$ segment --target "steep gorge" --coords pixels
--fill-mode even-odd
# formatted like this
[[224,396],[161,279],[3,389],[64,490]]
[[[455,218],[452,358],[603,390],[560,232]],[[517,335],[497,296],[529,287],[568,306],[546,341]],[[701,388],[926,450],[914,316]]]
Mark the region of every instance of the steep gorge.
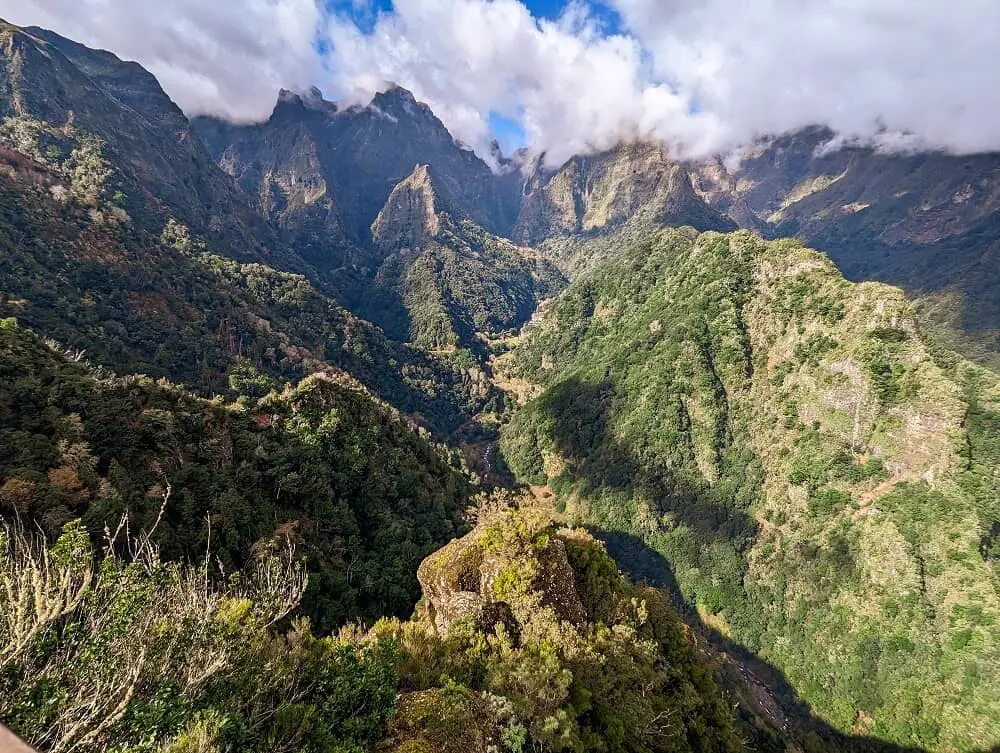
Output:
[[579,277],[500,366],[544,389],[516,413],[503,438],[504,455],[522,481],[551,486],[570,519],[600,530],[635,535],[666,558],[681,597],[721,631],[782,669],[793,687],[836,727],[936,749],[968,749],[990,745],[994,687],[971,678],[988,678],[997,666],[997,562],[980,545],[997,520],[994,473],[970,466],[969,455],[995,442],[966,424],[972,403],[995,417],[997,381],[993,374],[961,360],[940,360],[924,342],[912,308],[899,291],[871,283],[848,284],[828,259],[791,241],[765,242],[746,232],[730,236],[650,229],[622,246],[616,258]]
[[[249,126],[185,117],[143,69],[42,30],[0,29],[0,368],[0,514],[36,524],[82,580],[99,559],[135,577],[137,599],[107,611],[166,655],[163,678],[149,669],[92,749],[120,734],[124,751],[181,750],[199,738],[214,751],[273,749],[276,739],[296,750],[467,750],[469,739],[498,750],[734,750],[745,742],[761,750],[987,749],[998,744],[996,676],[1000,671],[1000,381],[939,345],[925,325],[927,313],[884,284],[847,282],[829,259],[795,241],[756,236],[798,232],[873,266],[888,243],[897,266],[931,279],[943,248],[962,248],[962,275],[979,275],[978,305],[990,307],[991,202],[990,159],[976,160],[972,194],[952,161],[881,156],[852,148],[820,155],[813,140],[778,139],[735,167],[678,164],[662,146],[639,142],[520,174],[505,160],[496,174],[407,91],[392,86],[366,106],[343,107],[314,92],[282,92],[268,122]],[[116,657],[83,604],[70,631],[51,620],[8,683],[0,717],[46,741],[65,720],[88,657]],[[301,610],[314,624],[270,622],[238,574],[287,544],[312,577]],[[201,614],[156,622],[155,577],[173,583],[199,582],[184,603],[233,590]],[[129,564],[126,551],[91,552],[118,522],[148,531],[165,562]],[[219,658],[228,673],[202,684],[177,679],[202,660],[171,650],[180,645]],[[890,185],[871,172],[908,175],[906,213],[876,218]],[[563,522],[589,527],[624,568],[664,586],[668,594],[626,584],[599,542]],[[722,643],[757,656],[733,661],[680,624],[675,611]],[[180,564],[208,551],[216,564],[192,575]],[[15,580],[28,559],[9,559],[3,529],[0,556]],[[768,687],[747,669],[753,660],[772,664]],[[515,485],[503,463],[536,494],[491,489]],[[936,168],[951,176],[934,190],[927,182]]]

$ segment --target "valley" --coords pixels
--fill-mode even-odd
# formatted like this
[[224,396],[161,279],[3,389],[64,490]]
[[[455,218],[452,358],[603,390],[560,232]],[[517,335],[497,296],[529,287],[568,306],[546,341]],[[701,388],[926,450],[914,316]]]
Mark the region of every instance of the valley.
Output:
[[641,138],[553,165],[527,151],[487,164],[405,88],[390,85],[365,105],[327,101],[319,90],[281,91],[268,120],[250,125],[185,115],[144,68],[41,29],[0,25],[0,721],[41,751],[189,752],[656,751],[990,751],[1000,744],[1000,398],[995,228],[1000,181],[997,155],[885,154],[814,128],[749,145],[735,162],[675,160],[667,147]]

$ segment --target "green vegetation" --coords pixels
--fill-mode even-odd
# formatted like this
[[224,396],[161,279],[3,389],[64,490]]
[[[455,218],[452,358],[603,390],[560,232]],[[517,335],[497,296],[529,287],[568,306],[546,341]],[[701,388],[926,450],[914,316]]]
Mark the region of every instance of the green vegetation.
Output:
[[[243,572],[216,576],[207,563],[201,569],[162,561],[147,537],[124,542],[120,534],[107,542],[108,554],[97,562],[84,528],[71,522],[48,551],[5,523],[0,530],[0,720],[43,751],[157,753],[294,750],[303,753],[359,753],[380,736],[395,703],[398,647],[392,640],[362,639],[347,631],[339,637],[315,638],[304,619],[276,632],[275,625],[295,607],[306,582],[301,570],[286,556],[265,552]],[[115,554],[122,547],[131,554]]]
[[161,379],[107,376],[54,352],[31,333],[8,320],[0,334],[0,515],[36,522],[54,537],[68,521],[81,517],[95,538],[125,514],[133,530],[156,528],[156,540],[167,560],[198,559],[208,547],[227,569],[244,565],[256,550],[276,539],[291,538],[313,574],[305,606],[317,626],[326,629],[353,619],[408,614],[419,595],[414,571],[422,558],[459,532],[469,482],[450,465],[456,458],[422,438],[391,411],[348,380],[316,374],[294,387],[233,403],[198,398]]
[[494,337],[514,330],[530,318],[539,301],[558,292],[566,284],[559,272],[541,258],[528,256],[531,252],[497,238],[470,222],[454,223],[444,214],[440,219],[443,228],[416,255],[408,250],[389,257],[379,268],[378,277],[381,283],[393,286],[398,290],[409,319],[410,341],[431,351],[448,351],[460,348],[468,349],[481,358],[485,355],[485,345],[480,336]]
[[[556,528],[545,514],[530,510],[491,516],[471,533],[427,559],[419,571],[424,590],[423,614],[413,623],[384,622],[374,628],[374,635],[394,637],[402,646],[400,711],[391,725],[394,750],[419,751],[706,751],[739,750],[741,741],[706,667],[699,662],[679,620],[662,592],[626,584],[602,545],[584,533]],[[489,582],[498,570],[509,586]]]
[[[877,284],[849,284],[827,258],[793,241],[662,228],[681,219],[709,229],[733,226],[697,195],[688,172],[655,144],[633,144],[529,178],[494,174],[404,90],[389,89],[370,108],[343,109],[285,92],[268,123],[242,128],[206,120],[199,127],[229,176],[215,165],[184,116],[143,69],[45,32],[0,25],[0,719],[44,751],[167,753],[293,752],[464,753],[713,751],[846,748],[893,743],[944,752],[993,749],[1000,737],[1000,378],[929,343],[901,292]],[[987,322],[989,311],[941,290],[922,314],[944,327]],[[992,241],[1000,224],[989,221],[926,248],[956,251],[959,287],[969,294],[965,240]],[[539,485],[522,500],[509,491],[474,499],[469,463],[491,478]],[[563,526],[563,518],[605,540],[623,565],[669,590],[631,586],[595,537]],[[876,212],[833,213],[846,239]],[[544,239],[537,253],[491,234],[515,228],[517,238]],[[812,193],[781,209],[798,229]],[[526,403],[515,412],[490,377]],[[433,438],[460,444],[468,459]]]
[[922,342],[911,309],[898,291],[871,284],[848,285],[826,258],[791,241],[764,242],[748,233],[699,235],[689,230],[636,230],[620,235],[615,258],[580,276],[498,367],[545,389],[514,415],[501,438],[504,457],[521,480],[551,486],[571,521],[636,536],[665,557],[682,598],[710,619],[712,625],[778,668],[801,697],[839,730],[940,750],[985,748],[999,740],[997,687],[984,679],[1000,670],[1000,588],[994,556],[997,529],[996,377],[961,361],[940,367]]
[[122,373],[143,373],[155,377],[167,377],[209,395],[229,392],[231,369],[239,372],[251,366],[272,379],[296,381],[317,370],[344,370],[381,397],[443,435],[450,434],[480,410],[499,410],[498,398],[481,373],[461,363],[446,364],[411,347],[395,343],[374,326],[355,317],[323,295],[302,275],[278,271],[261,263],[240,263],[214,253],[182,224],[169,220],[158,237],[141,231],[106,199],[91,207],[57,196],[65,176],[41,166],[10,165],[10,172],[0,174],[0,315],[12,316],[68,347],[85,352],[89,360]]
[[493,542],[475,561],[506,562],[537,574],[510,602],[486,601],[476,617],[443,622],[436,611],[453,599],[480,595],[440,589],[425,581],[425,609],[414,621],[381,620],[369,633],[349,628],[336,637],[314,638],[306,620],[284,621],[302,594],[306,578],[285,550],[264,550],[241,573],[217,574],[210,568],[164,563],[147,535],[128,542],[110,533],[103,558],[96,558],[84,528],[71,522],[48,550],[4,524],[0,535],[0,720],[42,750],[198,753],[287,750],[328,753],[456,751],[734,751],[741,748],[727,708],[661,592],[627,586],[603,548],[587,535],[558,529],[535,515],[508,512],[429,559],[421,572],[470,563],[465,549]]

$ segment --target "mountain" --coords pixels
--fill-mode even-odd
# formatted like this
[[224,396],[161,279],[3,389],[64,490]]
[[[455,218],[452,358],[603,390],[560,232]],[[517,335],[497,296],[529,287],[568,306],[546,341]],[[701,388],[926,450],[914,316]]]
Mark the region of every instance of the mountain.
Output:
[[[279,554],[265,550],[244,579],[206,585],[204,569],[166,562],[144,547],[136,554],[109,552],[99,567],[80,528],[71,525],[42,556],[27,538],[8,538],[12,528],[0,525],[0,580],[34,582],[35,591],[0,591],[0,605],[17,612],[34,631],[22,645],[3,642],[5,672],[0,675],[0,718],[43,751],[57,738],[85,753],[117,748],[179,751],[377,751],[381,752],[570,750],[724,752],[744,749],[729,704],[662,593],[625,583],[601,544],[585,533],[557,527],[543,517],[514,511],[495,516],[422,563],[423,606],[411,621],[382,620],[367,632],[359,627],[325,639],[313,635],[305,622],[275,629],[301,596],[302,576]],[[45,607],[63,597],[69,613],[54,617]],[[99,683],[101,694],[86,692]]]
[[996,469],[999,383],[995,374],[935,350],[923,337],[913,309],[900,291],[876,283],[848,284],[828,259],[792,240],[765,241],[746,231],[731,235],[647,228],[619,238],[617,256],[582,275],[523,335],[519,346],[496,365],[510,382],[528,382],[521,393],[539,395],[519,410],[502,433],[506,461],[522,481],[549,489],[570,520],[616,536],[634,536],[669,562],[656,575],[720,634],[773,664],[821,717],[840,730],[934,750],[984,750],[999,740],[997,687],[989,681],[1000,661],[1000,565],[995,544],[1000,526]]
[[419,165],[409,177],[397,185],[371,227],[373,242],[382,255],[375,277],[378,285],[397,292],[404,307],[411,342],[438,353],[464,348],[483,356],[489,339],[515,331],[530,318],[540,300],[559,292],[566,282],[558,270],[533,250],[519,247],[491,234],[468,220],[458,220],[440,210],[440,200],[427,166]]
[[795,236],[828,252],[848,277],[855,280],[878,279],[901,287],[921,302],[923,319],[963,351],[995,364],[1000,332],[1000,275],[997,260],[1000,247],[1000,154],[954,156],[938,152],[882,150],[839,142],[828,128],[813,128],[789,134],[746,150],[735,165],[712,164],[693,170],[697,192],[720,211],[742,211],[741,226],[758,228],[770,237]]
[[173,560],[200,558],[209,546],[213,557],[227,569],[242,567],[269,541],[288,538],[309,565],[311,584],[303,610],[327,631],[352,619],[409,614],[417,597],[416,568],[422,558],[462,530],[462,512],[469,494],[469,482],[452,464],[454,457],[424,439],[397,414],[350,380],[330,374],[315,374],[278,394],[231,403],[200,398],[164,380],[133,376],[113,377],[52,348],[12,320],[4,320],[0,334],[0,447],[0,515],[34,521],[47,534],[56,536],[68,522],[81,518],[95,539],[124,518],[135,531],[151,531],[163,557]]
[[377,323],[392,336],[442,353],[461,348],[482,352],[479,336],[517,328],[530,317],[537,300],[560,286],[560,275],[534,254],[499,238],[512,227],[517,211],[517,176],[494,174],[482,159],[458,144],[431,111],[404,89],[392,87],[364,106],[344,107],[323,99],[318,89],[302,94],[283,91],[267,123],[238,127],[216,119],[198,118],[194,125],[221,166],[248,192],[260,197],[262,206],[288,243],[312,263],[340,300],[358,314]]
[[[988,360],[993,219],[990,157],[970,158],[967,179],[955,158],[840,147],[815,130],[760,144],[739,162],[681,163],[658,145],[636,141],[550,169],[521,155],[489,165],[456,142],[429,109],[397,86],[356,107],[326,101],[318,91],[282,93],[267,123],[189,122],[141,67],[41,30],[1,26],[0,40],[0,720],[44,750],[201,751],[658,751],[986,751],[998,745],[1000,642],[1000,377],[940,344],[957,300],[984,325],[949,340]],[[854,275],[908,276],[907,293],[876,282],[849,283],[829,258],[777,233],[818,236]]]
[[512,233],[514,240],[530,245],[561,236],[604,232],[615,228],[636,214],[646,214],[663,225],[691,225],[700,230],[732,230],[736,224],[713,209],[695,193],[687,170],[671,158],[664,146],[646,142],[631,142],[597,155],[575,157],[556,170],[548,171],[540,162],[527,180],[520,214]]
[[159,232],[168,218],[175,217],[231,256],[242,261],[264,261],[300,271],[306,266],[282,245],[274,232],[256,211],[252,201],[213,162],[185,118],[148,72],[107,52],[93,50],[41,29],[20,29],[0,21],[0,117],[4,118],[0,142],[52,167],[61,167],[74,176],[69,188],[74,196],[92,203],[102,196],[146,229]]
[[[921,321],[941,341],[982,362],[996,366],[1000,328],[1000,280],[996,258],[1000,244],[1000,155],[986,154],[959,157],[936,152],[894,151],[842,143],[826,128],[810,128],[744,149],[736,160],[695,163],[675,161],[661,145],[627,142],[608,152],[575,157],[556,170],[545,169],[540,160],[526,177],[520,214],[511,233],[516,242],[533,245],[571,277],[614,251],[599,239],[637,214],[647,214],[661,225],[725,231],[739,226],[772,238],[795,236],[827,252],[851,280],[877,279],[902,288],[920,304]],[[581,235],[592,240],[588,247],[573,242]]]
[[406,91],[396,87],[376,96],[368,106],[343,107],[324,100],[318,91],[301,94],[283,92],[268,123],[238,127],[212,119],[197,119],[194,124],[216,160],[261,202],[269,217],[285,230],[285,239],[319,269],[337,272],[336,294],[354,311],[378,321],[381,309],[397,311],[378,323],[391,329],[399,318],[398,300],[368,286],[377,260],[372,258],[370,227],[394,188],[420,164],[427,164],[442,210],[523,246],[534,246],[571,277],[589,262],[565,257],[565,239],[582,234],[595,238],[614,230],[637,213],[647,213],[664,225],[726,231],[742,226],[770,237],[794,236],[828,252],[851,280],[878,279],[901,287],[919,302],[923,325],[945,343],[980,361],[996,365],[1000,319],[996,257],[1000,234],[996,219],[999,168],[996,155],[956,157],[938,153],[890,151],[841,143],[826,129],[814,128],[776,138],[743,151],[738,161],[679,162],[657,143],[629,142],[599,154],[574,157],[555,170],[545,167],[543,156],[533,162],[503,161],[498,175],[452,139],[441,122]]
[[[169,100],[149,73],[106,52],[94,51],[42,30],[27,31],[4,25],[0,96],[5,118],[0,134],[0,316],[10,316],[69,347],[85,351],[95,363],[124,373],[137,372],[168,377],[210,395],[229,392],[231,372],[250,367],[273,379],[298,381],[318,369],[346,373],[401,410],[442,435],[450,434],[480,411],[498,409],[497,395],[475,363],[447,363],[394,340],[329,297],[329,282],[292,250],[234,182],[213,163],[178,108]],[[391,311],[398,294],[390,290],[385,301],[370,295],[380,311]]]
[[320,268],[335,268],[349,263],[365,264],[364,252],[345,255],[345,246],[364,246],[370,238],[370,228],[396,185],[410,175],[417,164],[425,164],[434,179],[438,200],[445,211],[476,223],[497,234],[505,234],[514,221],[517,196],[507,195],[489,167],[473,152],[459,145],[425,103],[419,103],[405,88],[393,87],[376,95],[368,105],[344,107],[324,100],[317,89],[305,94],[282,91],[270,119],[258,125],[238,126],[207,117],[193,121],[214,158],[248,193],[259,198],[267,216],[285,230],[294,246]]
[[241,264],[220,254],[173,220],[158,234],[146,233],[105,198],[85,203],[67,194],[67,173],[11,152],[0,156],[0,316],[10,316],[68,347],[82,351],[96,364],[124,373],[139,372],[171,378],[209,395],[231,392],[231,374],[247,367],[260,371],[263,379],[298,381],[317,370],[348,374],[387,401],[444,435],[452,432],[474,414],[498,405],[482,374],[465,366],[447,365],[414,348],[390,340],[380,329],[353,315],[317,289],[308,278],[257,263]]

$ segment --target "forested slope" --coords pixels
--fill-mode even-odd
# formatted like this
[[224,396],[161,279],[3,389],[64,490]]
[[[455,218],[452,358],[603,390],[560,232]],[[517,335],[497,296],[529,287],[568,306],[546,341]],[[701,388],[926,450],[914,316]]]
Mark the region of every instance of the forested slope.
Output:
[[239,263],[217,253],[176,221],[168,220],[158,235],[143,231],[115,202],[102,180],[90,198],[77,194],[76,183],[112,174],[113,167],[96,146],[88,168],[35,160],[12,150],[0,155],[0,314],[12,317],[69,347],[85,351],[92,361],[124,373],[135,372],[168,377],[210,395],[227,392],[232,370],[252,368],[271,378],[297,380],[316,370],[332,369],[347,372],[391,403],[444,434],[455,430],[476,412],[497,405],[484,376],[459,364],[445,364],[415,349],[389,340],[378,328],[356,317],[318,291],[305,276],[276,270],[261,263]]
[[416,568],[421,559],[461,531],[470,482],[459,472],[457,459],[420,436],[391,409],[377,402],[354,382],[335,375],[317,374],[280,392],[234,402],[202,399],[168,383],[141,376],[112,377],[56,352],[11,320],[5,320],[0,338],[0,515],[37,526],[52,537],[67,523],[79,517],[96,540],[125,516],[132,532],[152,531],[165,559],[199,559],[208,550],[228,571],[243,566],[258,548],[287,538],[297,544],[297,556],[307,558],[312,577],[305,608],[324,630],[354,619],[409,614],[417,598]]
[[443,210],[434,179],[427,165],[418,165],[409,177],[397,184],[372,226],[372,236],[380,255],[374,279],[377,288],[394,292],[400,301],[399,323],[392,323],[390,310],[372,311],[372,317],[400,338],[439,354],[452,354],[460,350],[484,360],[489,340],[516,330],[531,317],[539,301],[560,292],[566,281],[554,266],[534,251],[493,235],[475,223]]
[[0,527],[0,720],[42,750],[199,752],[252,751],[444,753],[605,750],[610,752],[695,751],[707,753],[742,749],[728,706],[662,593],[626,584],[601,545],[585,533],[560,529],[538,514],[499,511],[469,534],[426,560],[420,568],[425,605],[411,621],[381,620],[369,631],[350,627],[335,637],[315,638],[306,621],[282,622],[300,597],[304,577],[281,550],[260,552],[240,576],[222,580],[205,568],[165,563],[141,536],[125,554],[115,554],[113,545],[128,543],[119,531],[103,559],[98,561],[83,531],[72,523],[47,551],[7,524]]
[[1000,653],[997,540],[997,378],[991,373],[927,348],[903,294],[884,285],[847,283],[827,258],[792,241],[765,242],[747,232],[730,235],[651,229],[623,242],[610,261],[579,277],[506,359],[507,374],[545,389],[515,415],[501,442],[507,461],[523,481],[551,485],[569,517],[601,530],[634,533],[668,560],[683,597],[712,625],[781,669],[802,697],[839,729],[939,750],[985,748],[1000,740],[995,714]]

